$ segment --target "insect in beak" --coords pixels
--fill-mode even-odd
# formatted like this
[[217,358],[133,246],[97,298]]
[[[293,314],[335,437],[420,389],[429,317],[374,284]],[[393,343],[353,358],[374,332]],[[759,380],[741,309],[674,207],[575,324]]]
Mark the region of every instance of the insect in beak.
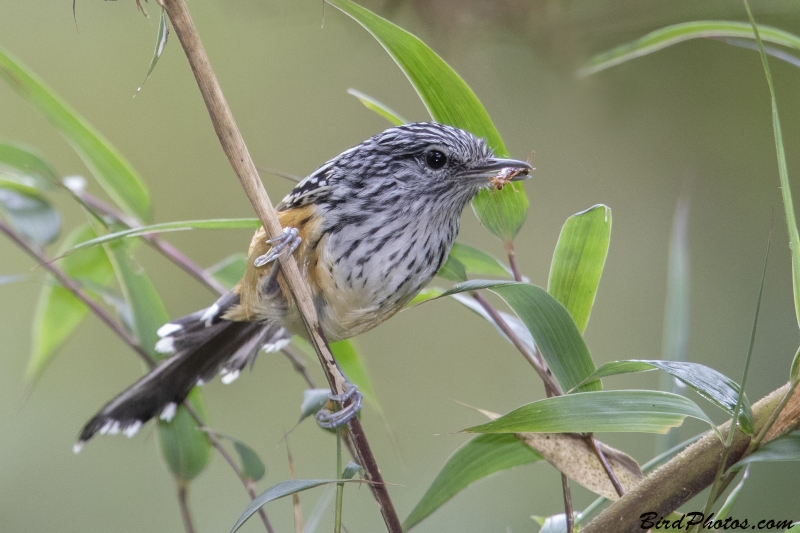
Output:
[[467,175],[468,178],[480,180],[487,180],[495,188],[502,189],[505,184],[514,181],[518,181],[530,178],[530,172],[534,169],[529,163],[513,159],[491,158],[484,164],[470,171]]

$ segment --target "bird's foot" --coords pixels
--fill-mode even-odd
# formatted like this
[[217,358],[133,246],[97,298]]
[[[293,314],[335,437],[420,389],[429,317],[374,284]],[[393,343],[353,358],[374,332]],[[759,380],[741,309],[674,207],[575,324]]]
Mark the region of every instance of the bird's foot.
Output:
[[[329,399],[335,402],[339,402],[342,407],[339,411],[331,412],[328,408],[324,408],[317,412],[315,417],[319,426],[328,429],[333,429],[345,424],[355,417],[356,417],[361,408],[363,398],[363,394],[359,391],[357,386],[348,382],[347,387],[344,393],[338,395],[330,394]],[[347,400],[351,400],[350,404],[346,406],[343,405]]]
[[261,267],[276,260],[286,248],[285,256],[289,256],[294,252],[300,244],[302,239],[299,235],[299,229],[287,226],[277,237],[265,241],[273,246],[270,251],[258,257],[254,262],[255,267]]

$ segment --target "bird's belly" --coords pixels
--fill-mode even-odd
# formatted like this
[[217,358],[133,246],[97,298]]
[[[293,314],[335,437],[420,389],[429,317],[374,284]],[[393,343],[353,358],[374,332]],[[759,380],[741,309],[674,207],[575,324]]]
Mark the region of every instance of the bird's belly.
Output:
[[445,256],[450,247],[445,243],[437,243],[433,261],[423,253],[401,246],[402,239],[388,240],[381,247],[380,234],[373,239],[358,243],[339,243],[325,248],[336,252],[324,254],[318,266],[319,279],[328,278],[321,285],[322,293],[318,303],[321,325],[331,340],[348,338],[373,328],[396,313],[428,283],[435,273],[439,254]]

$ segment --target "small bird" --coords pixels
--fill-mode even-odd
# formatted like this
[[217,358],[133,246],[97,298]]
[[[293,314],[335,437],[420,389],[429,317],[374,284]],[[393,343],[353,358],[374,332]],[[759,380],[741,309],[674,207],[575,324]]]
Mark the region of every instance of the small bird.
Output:
[[[347,339],[373,328],[399,311],[432,279],[446,259],[457,234],[462,210],[481,189],[497,185],[497,179],[518,180],[528,178],[532,169],[527,162],[496,158],[485,141],[459,128],[424,121],[387,129],[333,158],[299,183],[276,207],[283,232],[271,240],[260,227],[251,240],[245,273],[236,287],[207,308],[161,326],[156,351],[172,355],[103,407],[83,428],[74,449],[77,453],[96,432],[132,436],[154,415],[168,422],[191,389],[221,373],[224,384],[233,381],[247,364],[251,364],[259,350],[278,351],[288,343],[291,334],[305,335],[305,328],[276,260],[283,254],[294,254],[301,272],[310,287],[322,329],[328,340]],[[358,410],[360,395],[352,385],[346,396],[354,398],[351,411],[317,416],[322,426],[333,427],[342,424]]]

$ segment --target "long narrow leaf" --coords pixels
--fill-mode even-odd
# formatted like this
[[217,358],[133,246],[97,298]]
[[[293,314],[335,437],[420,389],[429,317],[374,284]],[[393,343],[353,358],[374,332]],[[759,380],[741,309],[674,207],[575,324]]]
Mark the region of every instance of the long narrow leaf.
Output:
[[260,224],[260,220],[253,218],[244,218],[242,219],[215,219],[169,222],[157,224],[113,232],[80,244],[66,251],[65,254],[71,253],[77,250],[111,242],[127,237],[134,237],[149,234],[154,234],[166,232],[183,231],[194,229],[236,229],[257,228]]
[[687,416],[701,420],[714,427],[713,423],[695,403],[681,396],[665,392],[641,390],[603,391],[571,394],[544,399],[523,406],[491,422],[466,429],[465,432],[482,433],[563,432],[637,432],[666,433],[669,429],[680,425]]
[[596,370],[588,349],[575,323],[567,310],[546,291],[539,287],[523,283],[500,281],[473,280],[458,284],[441,295],[445,296],[461,292],[488,289],[498,294],[514,311],[528,329],[554,376],[564,390],[576,389],[582,391],[598,390],[602,387],[598,381],[582,384],[585,379]]
[[17,178],[0,172],[0,213],[3,213],[12,227],[26,238],[40,245],[44,245],[54,241],[58,237],[61,227],[61,217],[52,205],[38,189],[21,183]]
[[598,205],[570,217],[563,227],[552,260],[548,283],[548,292],[568,310],[581,333],[585,330],[593,304],[608,252],[612,220],[610,208],[604,205]]
[[136,93],[138,94],[151,75],[168,42],[169,30],[167,23],[167,17],[166,12],[162,7],[159,23],[159,28],[157,36],[157,40],[155,50],[150,64],[144,80],[140,86],[137,89]]
[[[652,32],[632,42],[595,56],[579,71],[579,75],[586,76],[625,62],[635,58],[644,56],[678,43],[697,38],[741,38],[754,39],[753,29],[749,23],[730,21],[694,21],[669,26]],[[773,27],[758,25],[762,40],[800,50],[800,37]]]
[[403,530],[408,531],[435,511],[459,492],[474,482],[493,474],[513,467],[536,462],[542,459],[541,455],[527,446],[513,434],[497,434],[495,435],[481,435],[472,439],[455,451],[445,463],[424,495],[403,523]]
[[775,462],[800,461],[800,435],[796,434],[786,435],[762,445],[759,449],[741,460],[731,468],[740,468],[746,465],[759,462]]
[[55,169],[39,154],[31,148],[15,144],[0,142],[0,168],[5,167],[13,169],[26,176],[30,176],[37,181],[37,185],[43,188],[48,188],[53,186],[57,181],[59,177]]
[[[409,79],[434,120],[464,129],[486,140],[496,155],[500,157],[508,157],[507,149],[484,107],[471,89],[446,62],[417,37],[349,0],[326,0],[331,4],[353,18],[375,37],[391,56]],[[512,240],[524,222],[528,205],[528,201],[521,183],[511,183],[500,190],[482,191],[473,202],[473,209],[480,220],[490,231],[505,241]]]
[[347,93],[355,97],[368,109],[376,113],[386,119],[394,126],[399,126],[408,122],[393,110],[381,102],[362,92],[352,88],[351,88],[346,91]]
[[[703,397],[731,415],[735,409],[740,391],[739,384],[714,369],[698,363],[660,360],[629,360],[609,362],[603,365],[584,381],[588,382],[608,376],[659,369],[666,372],[690,387]],[[742,429],[749,434],[753,434],[753,421],[750,403],[745,396],[743,400],[741,418]]]
[[237,531],[244,523],[248,519],[254,514],[264,505],[269,502],[303,491],[323,485],[337,483],[349,480],[325,479],[293,479],[281,482],[274,485],[259,495],[251,502],[231,529],[231,533]]
[[[33,321],[32,332],[32,349],[26,374],[29,380],[37,379],[52,360],[58,348],[72,333],[88,313],[88,307],[68,290],[60,285],[53,283],[45,283],[39,297]],[[103,287],[113,278],[113,269],[103,248],[94,248],[74,254],[64,260],[61,267],[65,274],[81,283],[88,281]],[[95,237],[96,233],[89,226],[81,226],[72,232],[65,240],[61,250],[68,249],[76,244]]]
[[20,62],[0,48],[0,76],[26,100],[38,110],[67,140],[106,192],[123,210],[144,220],[149,220],[151,213],[150,199],[146,186],[128,162],[118,153],[116,149]]

